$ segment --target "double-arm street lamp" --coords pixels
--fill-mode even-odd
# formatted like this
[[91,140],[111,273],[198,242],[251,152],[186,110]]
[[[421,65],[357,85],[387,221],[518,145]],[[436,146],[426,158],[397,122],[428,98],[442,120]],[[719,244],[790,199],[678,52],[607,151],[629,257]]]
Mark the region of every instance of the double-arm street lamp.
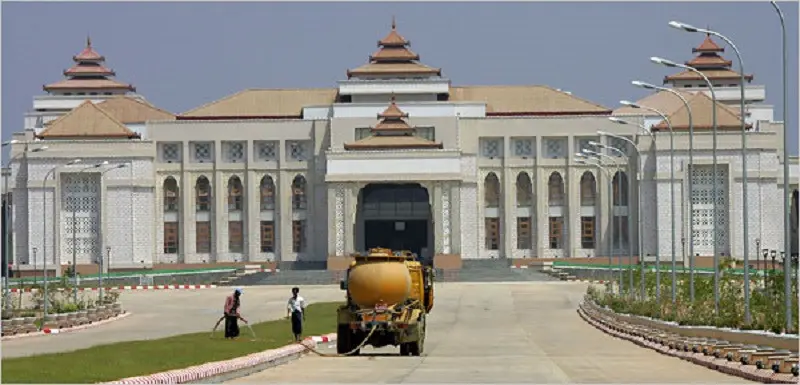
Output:
[[743,228],[744,268],[745,316],[744,322],[749,325],[751,321],[750,306],[749,281],[749,216],[747,212],[748,208],[748,185],[747,152],[746,118],[745,101],[745,77],[742,57],[740,51],[732,41],[727,37],[718,32],[708,29],[698,28],[688,24],[675,21],[670,21],[669,25],[674,28],[690,32],[697,32],[704,33],[715,36],[726,42],[734,51],[738,59],[740,75],[740,111],[741,133],[742,178],[742,192],[743,196],[742,201]]
[[[642,255],[643,251],[643,226],[641,209],[642,205],[641,186],[644,175],[641,153],[638,148],[635,142],[625,137],[598,130],[598,134],[615,138],[625,141],[637,152],[637,175],[635,179],[637,180],[637,200],[639,209],[637,217],[638,229],[638,251],[641,262],[641,274],[640,291],[641,299],[644,300],[646,295],[645,288],[645,272],[644,259]],[[618,124],[622,124],[635,125],[639,127],[640,131],[650,136],[654,141],[654,135],[644,125],[638,124],[634,124],[628,121],[615,117],[609,117],[609,120]],[[630,279],[632,280],[632,271]]]
[[788,90],[786,85],[788,80],[787,67],[788,58],[787,55],[787,40],[784,15],[780,8],[775,1],[770,1],[778,15],[780,20],[782,35],[782,69],[783,107],[783,189],[784,196],[783,198],[784,204],[784,247],[785,252],[784,267],[784,289],[786,314],[785,323],[787,331],[797,328],[793,323],[791,285],[792,279],[790,270],[785,266],[791,266],[791,224],[790,217],[791,193],[789,187],[789,171],[788,148],[789,139],[787,123],[788,123],[788,108],[787,104],[788,96]]
[[[103,272],[104,268],[103,257],[103,247],[105,244],[105,232],[101,231],[101,246],[97,249],[98,267],[99,271],[98,276],[98,291],[101,302],[103,298]],[[127,164],[123,163],[116,165],[101,172],[101,181],[105,174],[113,170],[119,169],[127,167]],[[108,250],[110,254],[110,247],[107,247]],[[107,160],[104,164],[108,164]]]
[[[42,182],[42,193],[43,197],[42,210],[43,238],[42,239],[43,246],[42,246],[44,278],[44,283],[43,292],[44,296],[43,309],[43,318],[42,327],[44,327],[48,311],[48,283],[47,260],[47,206],[46,202],[47,190],[46,184],[50,174],[53,174],[59,168],[65,166],[73,165],[81,162],[81,158],[77,158],[70,161],[65,164],[52,167],[45,175]],[[55,232],[55,217],[53,217],[53,227]],[[54,211],[55,209],[55,193],[54,195]]]
[[[673,305],[673,310],[677,310],[676,287],[676,252],[675,248],[676,240],[676,226],[675,215],[676,209],[674,188],[675,186],[674,171],[675,167],[674,160],[674,134],[672,125],[667,115],[657,109],[650,107],[623,100],[619,103],[637,109],[643,109],[657,114],[664,120],[668,127],[670,136],[670,179],[669,183],[671,212],[671,240],[670,244],[671,256],[671,273],[672,285],[671,290],[672,292],[671,297]],[[660,286],[660,255],[657,258],[657,287]]]
[[[73,195],[72,200],[72,265],[73,285],[75,286],[75,290],[73,290],[73,299],[76,304],[78,300],[77,293],[78,280],[77,267],[77,220],[76,216],[78,203],[78,197]],[[77,171],[75,178],[78,178],[84,171],[96,169],[108,165],[108,161],[104,161],[81,169]]]
[[689,256],[690,284],[690,302],[694,303],[695,296],[694,279],[694,230],[693,189],[694,181],[692,176],[694,164],[693,158],[694,152],[693,144],[694,132],[693,117],[691,108],[685,97],[673,89],[659,86],[640,81],[635,80],[631,82],[634,86],[646,89],[662,91],[670,93],[679,98],[686,108],[688,117],[689,139],[688,193],[689,197],[688,202],[688,219],[689,247],[688,252]]
[[[624,158],[626,163],[628,166],[628,175],[634,175],[634,180],[636,177],[631,169],[631,164],[629,156],[621,150],[615,147],[598,142],[590,141],[589,144],[599,149],[605,149],[610,150]],[[633,264],[633,256],[631,244],[629,239],[629,245],[628,249],[629,253],[628,258],[629,288],[628,293],[632,295],[634,293],[633,288],[634,284],[633,279],[633,272],[632,268]],[[631,192],[632,184],[627,182],[628,198],[628,202],[626,202],[628,209],[628,217],[630,217],[631,211],[630,197],[632,196]],[[627,231],[629,235],[632,233],[632,221],[627,221],[628,227]],[[621,257],[619,263],[621,266]],[[620,268],[620,277],[622,273]],[[600,132],[597,133],[601,135]]]
[[[11,235],[13,230],[12,208],[9,198],[11,194],[8,190],[8,179],[11,172],[10,165],[15,159],[21,156],[25,156],[29,153],[33,153],[45,151],[49,148],[46,146],[42,146],[34,148],[29,148],[26,144],[22,152],[11,157],[6,163],[4,168],[8,171],[3,176],[3,181],[4,185],[3,190],[4,197],[3,198],[5,226],[3,230],[3,254],[7,257],[3,265],[3,269],[5,278],[4,283],[4,287],[3,300],[7,308],[11,306],[9,294],[10,293],[9,286],[10,275],[9,266],[12,262],[13,251],[11,248]],[[3,147],[20,143],[17,139],[1,143]]]
[[[581,149],[581,151],[584,155],[597,158],[598,162],[601,162],[601,158],[608,158],[614,165],[614,176],[609,177],[609,182],[612,189],[610,209],[611,215],[610,214],[611,221],[610,225],[612,228],[611,234],[615,235],[620,241],[621,246],[621,229],[618,225],[617,231],[613,231],[614,223],[614,199],[613,189],[614,177],[616,177],[620,170],[620,166],[616,158],[598,151],[594,151],[586,148]],[[618,256],[618,269],[620,294],[622,294],[623,282],[622,263],[621,256]],[[612,253],[610,253],[609,262],[610,268],[613,263],[610,256],[614,254],[614,238],[611,236],[611,247]],[[617,195],[617,204],[621,206],[621,190]],[[622,178],[620,174],[617,182],[618,188],[621,187]],[[619,224],[621,225],[621,220]]]
[[659,57],[651,57],[650,60],[655,63],[674,68],[681,68],[693,72],[702,78],[705,82],[711,93],[712,105],[712,206],[712,241],[714,272],[714,312],[715,316],[719,316],[719,304],[720,300],[719,285],[719,263],[717,225],[718,220],[717,201],[717,183],[719,179],[717,172],[717,101],[714,86],[707,76],[700,71],[692,67]]
[[[594,165],[604,173],[609,182],[607,190],[609,197],[613,197],[612,192],[612,180],[609,171],[604,167],[602,165],[600,160],[594,157],[590,158],[584,153],[579,152],[575,154],[575,162],[584,165]],[[609,263],[609,269],[612,265],[612,261],[613,251],[612,247],[613,237],[613,222],[609,220],[609,241],[607,248]],[[613,200],[612,198],[611,208],[609,211],[613,210]],[[613,283],[610,289],[613,295]],[[608,217],[612,218],[614,217],[610,216]]]

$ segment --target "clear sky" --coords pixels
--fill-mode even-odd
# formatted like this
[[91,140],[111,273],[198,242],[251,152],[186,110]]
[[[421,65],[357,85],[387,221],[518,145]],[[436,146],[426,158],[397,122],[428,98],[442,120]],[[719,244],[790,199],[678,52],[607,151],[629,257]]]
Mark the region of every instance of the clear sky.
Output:
[[[247,88],[332,87],[346,76],[346,70],[366,63],[376,44],[389,30],[392,16],[396,15],[398,29],[425,64],[441,68],[454,85],[541,84],[559,88],[614,109],[621,99],[636,100],[647,93],[630,85],[631,79],[660,84],[665,75],[677,72],[648,62],[652,55],[683,62],[693,57],[691,50],[703,40],[703,35],[673,30],[666,23],[676,20],[717,30],[732,39],[742,52],[747,72],[755,75],[754,83],[767,85],[767,103],[775,105],[775,120],[782,120],[780,27],[776,13],[768,2],[678,2],[436,3],[120,3],[3,2],[2,11],[2,140],[23,127],[23,113],[32,107],[32,96],[43,94],[41,85],[62,79],[62,71],[72,65],[71,57],[82,49],[88,34],[119,80],[132,83],[152,103],[177,114]],[[789,39],[789,106],[790,153],[798,154],[798,2],[782,2]],[[734,53],[727,49],[724,56],[736,63]]]

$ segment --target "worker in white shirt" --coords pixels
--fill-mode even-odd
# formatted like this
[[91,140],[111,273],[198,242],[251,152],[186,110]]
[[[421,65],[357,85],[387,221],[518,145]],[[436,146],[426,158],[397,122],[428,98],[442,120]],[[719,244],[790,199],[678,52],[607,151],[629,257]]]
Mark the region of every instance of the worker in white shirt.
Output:
[[297,342],[301,341],[302,329],[305,318],[305,301],[299,294],[299,288],[295,286],[292,290],[292,297],[289,299],[287,309],[287,318],[291,318],[292,331]]

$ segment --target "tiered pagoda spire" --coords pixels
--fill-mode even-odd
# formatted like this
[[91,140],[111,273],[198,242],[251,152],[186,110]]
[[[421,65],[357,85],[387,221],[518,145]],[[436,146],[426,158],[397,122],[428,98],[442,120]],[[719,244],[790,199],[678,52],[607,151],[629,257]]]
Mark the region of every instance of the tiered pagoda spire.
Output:
[[382,39],[378,41],[379,50],[369,56],[369,63],[355,69],[346,71],[348,78],[357,77],[385,76],[398,77],[408,76],[412,77],[425,76],[441,76],[441,69],[435,68],[419,63],[420,56],[409,49],[410,41],[407,40],[397,32],[396,23],[395,19],[393,18],[390,32]]
[[53,93],[94,93],[98,94],[109,93],[117,94],[129,91],[134,92],[135,88],[134,86],[114,80],[115,72],[104,65],[105,57],[95,51],[92,45],[91,38],[87,36],[86,46],[82,51],[73,57],[74,65],[70,68],[64,71],[65,80],[42,86],[45,91]]
[[[701,72],[710,80],[721,80],[737,82],[740,78],[740,73],[731,69],[732,62],[723,58],[720,54],[724,52],[724,48],[719,46],[712,38],[710,34],[707,34],[704,40],[699,46],[692,49],[692,52],[699,55],[689,61],[685,62],[686,65],[694,68]],[[680,73],[664,77],[664,84],[674,83],[676,81],[703,81],[702,77],[691,71],[686,70]],[[745,75],[745,80],[749,82],[753,80],[753,75]]]
[[396,105],[396,101],[393,94],[390,104],[383,112],[378,114],[379,123],[370,129],[372,135],[351,143],[343,145],[346,150],[370,150],[393,149],[442,149],[442,143],[436,143],[427,139],[415,136],[415,128],[410,126],[405,120],[409,115],[404,112]]

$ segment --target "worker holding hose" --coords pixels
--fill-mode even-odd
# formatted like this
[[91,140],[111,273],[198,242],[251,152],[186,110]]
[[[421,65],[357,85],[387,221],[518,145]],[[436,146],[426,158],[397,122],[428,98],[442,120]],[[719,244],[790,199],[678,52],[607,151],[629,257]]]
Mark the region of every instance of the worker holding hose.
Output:
[[302,329],[305,318],[305,301],[299,294],[299,288],[295,286],[292,290],[292,297],[289,299],[287,309],[287,318],[290,318],[292,327],[292,331],[296,342],[301,342]]
[[241,304],[240,301],[240,297],[243,291],[241,288],[236,288],[233,294],[227,297],[226,300],[224,309],[225,329],[225,338],[234,339],[239,336],[240,332],[238,324],[239,319],[246,323],[248,322],[240,315],[239,309]]

